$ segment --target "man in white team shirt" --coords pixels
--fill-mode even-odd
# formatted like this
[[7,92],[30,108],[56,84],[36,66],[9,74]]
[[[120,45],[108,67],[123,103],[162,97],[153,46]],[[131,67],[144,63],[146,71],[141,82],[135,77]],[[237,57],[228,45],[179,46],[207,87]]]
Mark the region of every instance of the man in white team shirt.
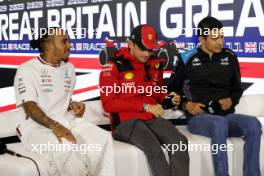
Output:
[[14,84],[16,96],[16,102],[18,109],[24,110],[26,115],[25,121],[16,128],[20,134],[21,142],[30,150],[37,153],[43,164],[43,168],[40,168],[42,175],[48,175],[53,176],[57,175],[78,176],[86,175],[93,176],[115,176],[114,166],[113,143],[111,134],[90,123],[83,116],[85,109],[85,105],[80,102],[71,101],[71,96],[73,92],[76,80],[74,68],[72,64],[68,62],[69,51],[71,47],[67,36],[63,30],[59,28],[47,28],[45,34],[39,37],[39,39],[31,41],[32,48],[38,48],[40,52],[40,56],[24,63],[17,69]]

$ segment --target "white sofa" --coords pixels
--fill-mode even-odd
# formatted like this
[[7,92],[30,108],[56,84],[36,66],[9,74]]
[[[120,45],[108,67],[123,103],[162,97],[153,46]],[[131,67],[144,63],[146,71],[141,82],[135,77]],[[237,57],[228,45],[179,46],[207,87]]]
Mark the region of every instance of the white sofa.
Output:
[[[117,176],[151,176],[151,172],[148,165],[147,160],[143,152],[139,149],[131,145],[118,141],[114,141],[116,168]],[[37,171],[33,162],[24,158],[20,158],[6,154],[0,156],[0,176],[38,176]],[[190,157],[190,176],[214,176],[211,152],[209,151],[189,151]],[[256,116],[260,117],[264,117],[264,95],[246,95],[241,98],[241,102],[237,107],[237,112]],[[234,144],[234,151],[228,153],[229,161],[229,172],[231,176],[242,176],[243,158],[243,140],[239,138],[228,138],[228,144]],[[18,123],[22,121],[21,112],[15,111],[9,111],[11,112],[0,113],[0,138],[17,135],[16,134],[15,130]],[[100,101],[91,101],[86,103],[87,111],[84,113],[88,120],[98,125],[110,124],[108,119],[103,113]],[[186,128],[186,126],[178,126],[179,130],[186,136],[191,144],[210,144],[210,139],[206,137],[190,134]],[[25,150],[21,143],[8,144],[8,148],[24,155],[29,156],[35,159],[41,168],[41,161],[33,154]],[[262,156],[264,156],[264,145],[262,139],[261,162],[262,175],[264,176],[264,162]],[[172,118],[171,111],[165,116],[168,118]],[[176,116],[181,116],[181,112],[176,111]],[[264,122],[262,118],[259,118],[260,121]]]

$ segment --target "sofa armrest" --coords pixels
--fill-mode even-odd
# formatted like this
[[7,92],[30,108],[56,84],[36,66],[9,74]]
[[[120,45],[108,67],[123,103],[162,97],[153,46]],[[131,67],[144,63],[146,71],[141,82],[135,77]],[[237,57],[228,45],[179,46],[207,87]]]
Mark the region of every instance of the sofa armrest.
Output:
[[259,94],[255,95],[243,95],[240,100],[239,104],[237,105],[235,109],[236,109],[236,113],[246,114],[247,115],[251,115],[259,117],[264,117],[264,94]]
[[23,110],[16,109],[14,110],[0,113],[0,138],[8,137],[11,136],[15,136],[16,134],[16,129],[19,123],[20,124],[25,118],[25,114]]

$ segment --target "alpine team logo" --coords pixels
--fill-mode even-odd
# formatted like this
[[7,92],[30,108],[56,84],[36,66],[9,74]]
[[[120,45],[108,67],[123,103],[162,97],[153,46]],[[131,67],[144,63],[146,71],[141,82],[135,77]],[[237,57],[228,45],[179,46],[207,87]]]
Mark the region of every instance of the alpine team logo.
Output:
[[192,66],[198,66],[202,65],[200,59],[196,57],[197,58],[194,58],[192,62]]
[[220,64],[223,65],[229,65],[229,58],[227,57],[223,58],[221,58]]

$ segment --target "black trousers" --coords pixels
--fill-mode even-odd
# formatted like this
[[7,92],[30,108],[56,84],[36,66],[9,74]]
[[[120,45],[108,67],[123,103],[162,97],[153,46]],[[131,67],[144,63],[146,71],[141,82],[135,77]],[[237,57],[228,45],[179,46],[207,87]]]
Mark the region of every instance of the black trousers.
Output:
[[167,146],[171,144],[177,145],[184,144],[188,145],[188,141],[186,137],[181,134],[176,127],[168,121],[164,119],[160,118],[156,118],[150,121],[144,121],[137,119],[131,119],[124,122],[118,125],[113,133],[114,139],[128,143],[136,146],[142,150],[146,154],[153,176],[189,176],[189,157],[188,150],[182,151],[178,151],[168,152],[169,156],[169,164],[167,161],[161,146],[162,145],[166,144]]

